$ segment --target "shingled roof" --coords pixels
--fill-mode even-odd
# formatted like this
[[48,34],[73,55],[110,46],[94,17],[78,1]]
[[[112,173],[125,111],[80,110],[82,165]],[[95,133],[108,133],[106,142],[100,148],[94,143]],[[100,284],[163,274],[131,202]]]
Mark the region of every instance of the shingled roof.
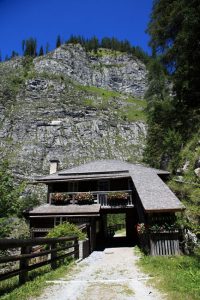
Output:
[[75,167],[60,171],[51,175],[42,177],[36,179],[37,182],[42,182],[47,183],[52,182],[63,181],[90,180],[106,178],[111,178],[130,177],[132,180],[134,185],[142,204],[144,209],[146,212],[165,211],[179,211],[185,208],[179,200],[169,188],[161,179],[158,175],[168,175],[169,172],[152,168],[147,167],[139,164],[132,164],[127,162],[115,160],[99,160],[95,161]]
[[44,204],[44,205],[39,206],[28,212],[30,216],[52,215],[56,215],[56,216],[60,215],[65,216],[63,215],[72,216],[74,215],[79,216],[99,216],[100,214],[100,206],[99,204],[87,205],[56,205],[56,206],[48,204]]

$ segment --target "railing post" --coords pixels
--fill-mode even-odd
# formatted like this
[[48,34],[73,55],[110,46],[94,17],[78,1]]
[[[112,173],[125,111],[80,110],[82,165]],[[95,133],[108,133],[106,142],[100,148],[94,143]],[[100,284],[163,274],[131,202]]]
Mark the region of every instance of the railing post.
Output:
[[75,238],[74,241],[74,249],[75,253],[74,257],[75,259],[79,259],[79,247],[78,238]]
[[75,204],[75,194],[73,194],[72,197],[72,204]]
[[[57,251],[53,252],[51,254],[51,261],[52,259],[51,263],[51,267],[52,269],[56,269],[57,267],[57,262],[58,261],[54,260],[57,256]],[[56,248],[56,243],[52,243],[51,246],[51,250]]]
[[133,205],[132,199],[132,195],[133,194],[129,193],[129,202],[130,200],[129,205]]
[[[19,276],[19,284],[21,285],[25,283],[28,279],[28,269],[27,271],[28,263],[28,259],[26,258],[21,258],[20,261],[20,271],[21,269]],[[21,255],[25,254],[29,254],[30,252],[30,248],[31,250],[30,246],[23,246],[25,247],[21,247]]]
[[108,194],[106,192],[105,197],[105,206],[108,206]]

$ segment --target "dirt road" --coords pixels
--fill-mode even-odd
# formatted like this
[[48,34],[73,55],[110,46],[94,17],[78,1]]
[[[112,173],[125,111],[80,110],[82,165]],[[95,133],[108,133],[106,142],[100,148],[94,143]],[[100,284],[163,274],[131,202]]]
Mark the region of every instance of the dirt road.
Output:
[[71,271],[64,277],[59,280],[53,281],[52,280],[50,288],[49,286],[40,297],[34,299],[41,300],[45,299],[52,300],[121,300],[147,300],[159,300],[164,299],[158,291],[147,285],[148,276],[140,272],[136,264],[136,262],[139,258],[135,255],[132,247],[122,247],[120,248],[108,248],[103,251],[95,251],[87,258],[81,262],[77,263]]

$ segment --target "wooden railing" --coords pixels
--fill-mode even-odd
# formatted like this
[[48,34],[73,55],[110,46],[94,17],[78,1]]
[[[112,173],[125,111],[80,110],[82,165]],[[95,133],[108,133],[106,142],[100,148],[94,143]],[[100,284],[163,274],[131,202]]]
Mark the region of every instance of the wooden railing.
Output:
[[[100,204],[102,208],[109,207],[118,207],[125,206],[130,207],[134,206],[133,203],[132,194],[132,190],[120,190],[116,191],[90,191],[90,192],[93,196],[94,203],[99,204]],[[109,201],[109,197],[108,197],[110,193],[127,193],[128,195],[128,196],[127,200],[113,199],[115,201]],[[68,201],[70,204],[77,204],[76,197],[75,197],[77,193],[82,193],[80,192],[65,192],[64,194],[68,195],[72,198]],[[50,193],[49,197],[49,201],[50,205],[52,203],[51,198],[51,194],[53,194],[54,193]]]
[[[19,275],[19,283],[21,284],[25,283],[28,279],[28,272],[40,267],[50,264],[52,269],[55,269],[57,266],[57,261],[66,257],[72,257],[78,260],[79,254],[79,249],[78,238],[75,236],[71,237],[53,238],[39,238],[23,240],[17,239],[0,239],[0,250],[16,249],[20,251],[20,254],[16,255],[2,256],[0,258],[0,265],[8,263],[19,262],[19,267],[13,270],[9,270],[4,272],[5,268],[0,267],[1,271],[0,277],[0,281],[10,278],[14,276]],[[39,247],[43,249],[36,252],[33,251],[33,246],[47,245],[47,247]],[[35,263],[33,262],[33,258],[43,257],[45,260]]]

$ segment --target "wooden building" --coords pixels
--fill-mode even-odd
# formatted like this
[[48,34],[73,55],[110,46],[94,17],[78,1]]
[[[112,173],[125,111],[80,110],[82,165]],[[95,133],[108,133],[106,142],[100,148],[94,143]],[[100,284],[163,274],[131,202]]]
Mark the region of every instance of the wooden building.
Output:
[[107,232],[107,215],[114,213],[124,213],[126,216],[126,238],[129,240],[137,240],[137,224],[150,224],[155,220],[161,220],[161,222],[165,222],[174,216],[176,212],[184,210],[184,207],[178,199],[165,183],[169,174],[169,172],[146,167],[138,164],[133,164],[121,161],[113,160],[103,160],[95,161],[65,170],[57,171],[57,161],[51,161],[51,168],[50,175],[37,178],[35,182],[46,184],[48,188],[47,199],[47,204],[35,208],[28,213],[32,235],[39,236],[46,234],[50,228],[65,221],[73,222],[79,225],[84,224],[88,224],[89,231],[88,234],[91,245],[91,250],[95,249],[96,241],[106,238]]

